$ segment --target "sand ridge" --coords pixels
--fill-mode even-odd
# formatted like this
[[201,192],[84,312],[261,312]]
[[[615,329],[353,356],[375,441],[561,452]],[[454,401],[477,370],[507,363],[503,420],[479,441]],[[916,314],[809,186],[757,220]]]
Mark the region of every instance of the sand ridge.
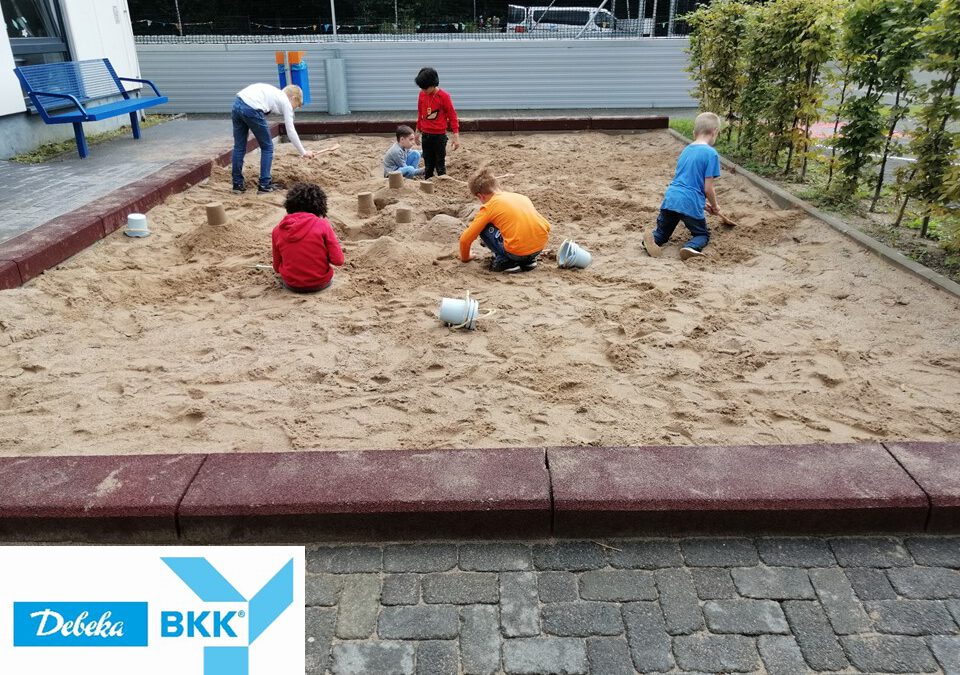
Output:
[[[385,207],[369,219],[357,215],[356,193],[384,189],[380,160],[390,139],[352,136],[308,143],[315,149],[339,142],[339,149],[303,163],[288,145],[278,146],[273,175],[278,185],[313,179],[328,191],[332,220],[348,260],[327,292],[302,297],[282,290],[272,271],[252,267],[270,262],[270,232],[282,216],[283,193],[232,195],[228,168],[217,169],[209,182],[173,197],[148,213],[153,236],[135,240],[116,233],[22,288],[0,293],[0,455],[568,445],[735,444],[955,439],[960,436],[960,301],[900,271],[799,212],[778,209],[744,179],[726,173],[718,183],[719,202],[741,225],[731,230],[710,219],[713,238],[705,259],[683,263],[677,258],[683,226],[659,259],[647,258],[639,247],[640,229],[651,226],[682,145],[664,132],[638,134],[468,135],[463,149],[448,152],[448,171],[460,181],[485,163],[510,176],[503,187],[527,194],[553,224],[548,253],[537,270],[521,275],[492,275],[485,257],[465,265],[454,258],[459,233],[477,205],[460,182],[438,181],[435,195],[423,194],[411,180],[399,191],[382,191]],[[468,290],[492,316],[471,332],[446,329],[434,318],[439,297],[460,297]],[[554,253],[568,237],[590,250],[596,262],[587,270],[559,270]],[[222,200],[230,222],[219,229],[206,226],[204,203]],[[394,214],[399,204],[414,208],[414,223],[396,226]],[[252,152],[245,162],[251,188],[259,156]]]

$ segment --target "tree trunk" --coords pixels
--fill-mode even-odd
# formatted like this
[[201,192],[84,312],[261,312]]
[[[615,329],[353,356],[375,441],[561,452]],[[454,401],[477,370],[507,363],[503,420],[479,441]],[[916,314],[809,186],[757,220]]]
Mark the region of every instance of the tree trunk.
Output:
[[833,134],[831,152],[828,175],[828,180],[826,186],[828,189],[833,181],[834,167],[834,163],[836,152],[836,137],[838,132],[839,124],[841,118],[842,108],[845,98],[846,91],[849,83],[849,75],[851,66],[849,64],[845,70],[842,88],[833,130]]
[[907,204],[909,200],[909,195],[904,194],[897,217],[894,223],[894,227],[900,227],[904,216]]
[[897,124],[902,117],[902,113],[899,112],[899,103],[902,92],[903,80],[902,75],[898,81],[898,85],[895,100],[894,108],[895,112],[892,119],[885,142],[877,180],[869,211],[874,212],[881,193],[884,181],[884,175],[890,147]]
[[930,220],[930,215],[925,215],[922,220],[920,232],[920,238],[927,238],[929,222]]

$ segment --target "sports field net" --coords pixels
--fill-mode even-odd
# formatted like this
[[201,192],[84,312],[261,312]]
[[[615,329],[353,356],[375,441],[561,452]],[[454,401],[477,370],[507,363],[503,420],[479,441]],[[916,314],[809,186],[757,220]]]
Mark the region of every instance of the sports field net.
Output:
[[681,37],[690,33],[683,16],[708,0],[598,0],[540,0],[541,4],[514,4],[484,0],[318,0],[312,2],[288,2],[273,9],[266,3],[243,0],[208,2],[129,0],[134,30],[138,42],[202,42],[216,36],[218,42],[253,42],[358,40],[385,41],[395,40],[614,39]]

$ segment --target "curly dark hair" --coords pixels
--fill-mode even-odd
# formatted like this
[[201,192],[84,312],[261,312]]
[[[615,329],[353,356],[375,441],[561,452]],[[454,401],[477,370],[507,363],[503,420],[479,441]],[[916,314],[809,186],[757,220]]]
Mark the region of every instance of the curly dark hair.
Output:
[[425,67],[420,70],[415,78],[415,82],[420,89],[427,89],[434,86],[439,86],[439,77],[437,71],[433,68],[429,67]]
[[295,213],[302,212],[311,213],[319,217],[325,217],[327,213],[327,198],[323,189],[318,184],[301,182],[293,185],[288,191],[284,205],[287,213]]

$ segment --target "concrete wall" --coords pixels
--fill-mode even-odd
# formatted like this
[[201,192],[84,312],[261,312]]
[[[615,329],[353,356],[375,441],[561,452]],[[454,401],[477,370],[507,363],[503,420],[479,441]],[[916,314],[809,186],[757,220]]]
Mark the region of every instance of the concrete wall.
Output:
[[157,112],[227,113],[236,92],[253,81],[276,83],[275,49],[305,50],[314,102],[305,110],[323,112],[327,110],[324,60],[338,53],[345,61],[349,106],[353,112],[415,109],[417,90],[413,79],[419,68],[430,64],[438,69],[442,86],[450,92],[458,109],[521,109],[687,107],[697,105],[689,93],[693,86],[685,71],[687,39],[666,39],[497,41],[292,43],[276,44],[138,44],[137,50],[143,76],[153,80],[172,101]]

